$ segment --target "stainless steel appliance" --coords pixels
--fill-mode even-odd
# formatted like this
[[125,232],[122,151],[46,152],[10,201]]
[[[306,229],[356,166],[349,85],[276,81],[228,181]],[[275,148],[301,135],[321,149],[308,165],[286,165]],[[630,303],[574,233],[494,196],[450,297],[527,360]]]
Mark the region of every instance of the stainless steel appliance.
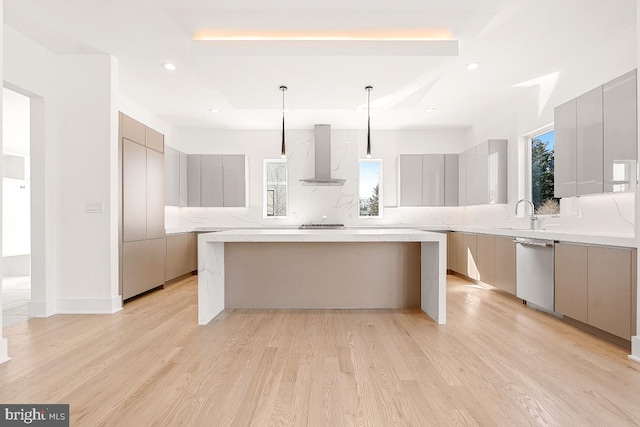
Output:
[[554,248],[555,242],[550,240],[517,238],[513,241],[516,243],[516,296],[522,299],[526,302],[550,312],[554,312],[554,294],[555,290],[554,275]]

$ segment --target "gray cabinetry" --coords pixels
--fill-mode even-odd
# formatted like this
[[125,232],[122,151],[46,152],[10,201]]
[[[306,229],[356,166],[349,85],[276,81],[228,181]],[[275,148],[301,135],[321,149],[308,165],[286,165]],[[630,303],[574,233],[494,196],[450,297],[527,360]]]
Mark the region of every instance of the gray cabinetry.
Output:
[[223,207],[244,207],[247,205],[246,196],[245,155],[222,155],[223,187]]
[[560,243],[556,243],[555,248],[555,306],[554,311],[561,313],[569,317],[580,321],[584,323],[588,322],[587,310],[588,304],[588,281],[587,277],[588,257],[588,247],[583,245],[579,245]]
[[194,233],[181,233],[166,235],[166,269],[165,280],[168,281],[193,272],[197,270],[197,235]]
[[445,168],[444,187],[445,185],[444,204],[446,206],[459,206],[459,162],[457,154],[444,154]]
[[516,246],[511,237],[496,237],[494,239],[494,281],[490,284],[496,287],[514,295],[516,292]]
[[493,203],[507,203],[507,140],[499,139],[491,139],[468,149],[459,155],[459,187],[460,205],[475,205]]
[[201,155],[201,172],[200,181],[201,201],[200,206],[205,207],[222,207],[224,202],[223,191],[223,155]]
[[604,154],[603,139],[603,117],[602,94],[602,85],[577,98],[577,150],[576,154],[577,166],[577,195],[603,193],[603,158]]
[[637,132],[637,107],[636,102],[637,86],[636,69],[607,83],[603,87],[603,112],[604,158],[604,192],[626,191],[634,188],[636,184]]
[[507,140],[501,139],[489,140],[488,149],[488,168],[487,172],[488,176],[488,203],[493,204],[507,204],[507,182],[508,178],[507,173],[507,167],[508,163],[507,154],[508,153]]
[[130,140],[123,138],[122,147],[122,180],[123,190],[122,194],[123,200],[122,218],[123,228],[123,241],[131,241],[145,239],[147,235],[146,195],[147,191],[146,164],[146,153],[147,149],[144,146]]
[[400,157],[400,174],[401,186],[400,184],[401,202],[401,206],[422,206],[422,154],[402,154]]
[[132,297],[149,290],[163,285],[165,281],[164,277],[165,265],[165,237],[155,239],[150,239],[123,243],[123,291],[122,296],[125,300]]
[[168,206],[179,206],[180,192],[180,153],[176,150],[166,145],[164,153],[165,167],[165,204]]
[[494,283],[495,275],[495,256],[494,252],[495,238],[491,235],[479,235],[477,237],[477,258],[478,280],[488,284]]
[[146,144],[146,126],[138,121],[124,114],[120,113],[119,115],[120,121],[120,133],[121,137],[145,146]]
[[161,153],[152,149],[146,149],[146,179],[147,183],[146,188],[146,238],[164,238],[165,234],[164,219],[164,155]]
[[573,196],[577,194],[577,186],[576,181],[577,175],[576,170],[577,118],[577,100],[574,99],[555,108],[554,113],[554,127],[555,135],[554,158],[554,196],[557,198],[568,196]]
[[147,147],[160,153],[164,153],[164,136],[159,132],[149,127],[145,127],[145,143]]
[[459,173],[458,172],[459,180],[459,205],[464,206],[468,205],[467,196],[466,198],[467,192],[466,178],[467,172],[467,152],[466,151],[459,153],[458,157]]
[[187,157],[187,206],[192,207],[201,207],[201,155],[193,155],[189,154]]
[[179,179],[178,177],[179,185],[179,206],[184,207],[188,206],[188,169],[187,156],[185,153],[179,152]]
[[401,154],[400,159],[400,206],[457,206],[458,200],[458,154]]

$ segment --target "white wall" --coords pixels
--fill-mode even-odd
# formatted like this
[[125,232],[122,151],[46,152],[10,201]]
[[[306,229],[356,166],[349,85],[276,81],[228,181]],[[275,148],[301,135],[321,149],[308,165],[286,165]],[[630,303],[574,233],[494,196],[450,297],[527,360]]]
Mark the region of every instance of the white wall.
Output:
[[[32,104],[31,146],[32,170],[32,251],[33,263],[31,315],[42,316],[65,312],[112,312],[121,308],[118,292],[117,257],[117,202],[117,152],[117,63],[110,55],[55,55],[8,27],[4,26],[5,45],[4,80],[8,87],[30,96]],[[83,213],[86,202],[104,203],[104,213],[96,214]]]
[[[640,362],[640,292],[636,292],[637,313],[636,320],[636,336],[633,336],[631,340],[632,344],[632,353],[629,357],[638,362]],[[635,192],[636,196],[635,201],[635,219],[636,223],[640,223],[640,188],[636,187]],[[640,31],[637,31],[637,41],[636,56],[640,63]],[[636,23],[640,23],[640,0],[636,1]],[[640,247],[640,231],[636,229],[636,238],[637,246]],[[636,283],[637,289],[640,289],[640,275],[638,275],[638,282]],[[637,261],[640,266],[640,249],[637,253]],[[640,85],[638,85],[638,99],[640,99]],[[638,109],[638,123],[640,123],[640,109]],[[640,138],[638,144],[638,153],[640,153]]]
[[287,153],[289,168],[289,217],[285,219],[263,218],[262,200],[263,174],[263,160],[280,158],[281,131],[246,131],[176,130],[173,147],[188,154],[244,154],[248,155],[250,204],[249,208],[179,208],[179,224],[168,222],[176,218],[175,209],[168,209],[167,227],[190,226],[251,226],[297,224],[321,221],[324,215],[327,223],[342,223],[353,226],[364,226],[390,224],[399,225],[454,224],[460,222],[459,210],[454,208],[407,208],[397,207],[397,163],[399,154],[422,153],[456,153],[461,151],[467,139],[467,130],[429,131],[372,131],[372,155],[383,160],[383,189],[384,219],[358,219],[357,185],[358,159],[365,158],[366,130],[332,130],[332,173],[334,177],[347,179],[343,187],[323,187],[303,186],[298,180],[314,176],[314,162],[313,129],[286,131]]
[[[0,315],[0,363],[3,363],[9,360],[8,353],[7,342],[6,338],[3,338],[3,330],[2,319]],[[2,34],[0,34],[0,64],[4,62],[3,54],[4,48],[3,50],[4,39]],[[3,18],[3,0],[0,0],[0,18]],[[2,152],[3,140],[1,131],[0,134],[0,152]],[[0,92],[0,118],[2,115],[2,95]],[[0,81],[3,81],[3,74],[2,67],[0,67]],[[2,277],[2,261],[0,257],[0,277]],[[0,308],[2,305],[2,293],[0,290]],[[0,176],[2,176],[2,166],[0,163]],[[1,209],[0,210],[0,222],[2,218]],[[0,186],[0,196],[2,195],[2,189]],[[0,129],[2,126],[2,120],[0,120]],[[2,196],[0,198],[0,206],[2,202]],[[0,229],[0,239],[2,233]]]

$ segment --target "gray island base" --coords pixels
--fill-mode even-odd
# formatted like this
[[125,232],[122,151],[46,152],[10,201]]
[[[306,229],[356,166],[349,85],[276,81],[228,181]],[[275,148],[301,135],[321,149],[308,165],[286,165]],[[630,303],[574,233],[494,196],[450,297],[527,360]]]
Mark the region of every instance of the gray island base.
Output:
[[203,234],[198,237],[198,324],[205,325],[226,308],[287,309],[295,308],[358,309],[411,308],[419,307],[440,325],[446,323],[446,234],[407,229],[350,229],[328,230],[266,229],[250,230],[245,229]]

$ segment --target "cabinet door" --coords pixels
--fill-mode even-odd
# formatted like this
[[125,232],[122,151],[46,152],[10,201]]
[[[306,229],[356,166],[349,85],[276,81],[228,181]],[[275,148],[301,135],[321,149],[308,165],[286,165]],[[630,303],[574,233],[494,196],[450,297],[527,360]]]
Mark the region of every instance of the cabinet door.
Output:
[[494,266],[494,242],[495,240],[494,236],[488,235],[477,235],[477,263],[479,280],[485,283],[492,285],[495,279]]
[[413,155],[408,155],[404,154],[400,156],[400,175],[401,206],[422,206],[422,155],[417,154]]
[[223,206],[228,207],[246,207],[247,203],[246,198],[246,186],[245,155],[223,155],[222,158],[223,165],[222,169],[223,173]]
[[459,179],[459,206],[467,206],[466,191],[466,173],[467,151],[458,154],[458,161],[459,169],[458,173]]
[[516,291],[516,246],[511,237],[494,237],[494,281],[492,285],[498,288],[515,295]]
[[636,69],[617,78],[603,86],[604,172],[604,192],[625,191],[635,188],[636,182],[637,142],[637,106]]
[[137,143],[144,146],[146,138],[146,126],[134,119],[120,112],[120,131],[121,137]]
[[164,153],[164,135],[158,132],[151,128],[145,126],[146,140],[146,147],[161,153]]
[[178,151],[168,146],[167,146],[164,153],[165,167],[165,204],[168,206],[179,206],[180,192],[179,183],[180,185],[180,156]]
[[201,155],[201,206],[206,207],[223,207],[223,168],[222,155]]
[[132,297],[164,284],[165,274],[166,239],[164,238],[135,241],[135,242],[123,242],[123,280],[122,295],[125,300]]
[[477,205],[479,198],[477,193],[479,186],[477,182],[477,160],[476,156],[477,152],[477,147],[472,147],[466,151],[466,170],[465,175],[466,201],[466,205]]
[[488,161],[488,203],[503,204],[507,203],[508,182],[507,170],[508,140],[500,139],[502,140],[489,140]]
[[555,135],[554,158],[554,196],[557,198],[568,196],[575,196],[577,193],[576,151],[577,137],[577,99],[572,100],[559,106],[554,109],[554,127]]
[[603,193],[603,160],[604,156],[603,139],[603,119],[602,86],[577,97],[577,195]]
[[164,155],[157,151],[146,148],[147,164],[147,172],[146,177],[147,181],[146,202],[146,207],[147,238],[165,238],[164,217],[165,210],[164,193]]
[[453,241],[452,237],[454,233],[450,231],[446,233],[447,235],[447,269],[455,272],[456,257],[456,253],[455,249],[453,245]]
[[147,217],[146,213],[147,205],[146,196],[147,192],[146,165],[146,153],[147,149],[142,145],[127,139],[123,139],[123,156],[122,160],[123,186],[123,240],[125,242],[145,239],[147,235]]
[[453,232],[451,235],[452,248],[454,252],[453,257],[453,261],[454,261],[452,270],[460,274],[464,274],[465,259],[464,237],[464,233],[458,232]]
[[166,246],[166,237],[161,238],[146,240],[146,251],[147,255],[146,262],[146,273],[149,285],[149,289],[164,285],[165,281]]
[[180,275],[179,270],[178,256],[179,252],[179,239],[178,234],[166,235],[166,250],[165,273],[165,281],[169,281],[176,278]]
[[198,271],[198,260],[197,241],[198,233],[188,233],[188,240],[189,244],[188,249],[188,272]]
[[479,281],[479,274],[477,262],[477,235],[469,233],[464,233],[464,255],[463,262],[464,260],[463,273],[468,277]]
[[475,147],[475,160],[474,175],[472,178],[474,185],[474,191],[475,195],[474,200],[474,204],[489,204],[489,141],[485,141]]
[[179,152],[179,206],[184,207],[188,206],[188,167],[187,156],[185,153]]
[[445,154],[445,175],[444,182],[445,186],[444,203],[445,206],[459,206],[459,156],[456,154]]
[[588,250],[588,324],[627,340],[631,340],[631,250],[598,247],[590,246]]
[[588,323],[588,318],[587,314],[588,308],[587,294],[588,290],[587,261],[588,246],[580,245],[557,243],[555,247],[555,311],[584,323]]
[[201,155],[187,155],[187,206],[192,207],[201,207]]
[[422,156],[422,206],[444,206],[445,178],[445,162],[444,155],[440,154],[426,154]]

